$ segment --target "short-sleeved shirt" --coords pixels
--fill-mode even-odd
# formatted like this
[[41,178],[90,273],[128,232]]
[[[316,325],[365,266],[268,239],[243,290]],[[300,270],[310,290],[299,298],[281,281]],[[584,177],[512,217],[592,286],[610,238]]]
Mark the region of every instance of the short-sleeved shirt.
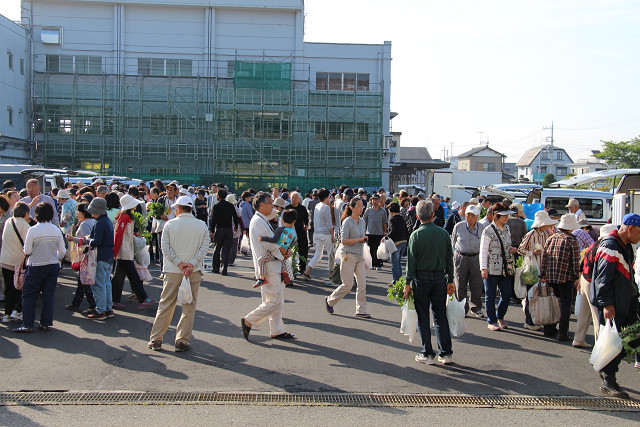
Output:
[[367,234],[374,235],[384,235],[384,224],[387,224],[387,213],[384,208],[380,207],[377,211],[373,208],[368,208],[365,212],[364,217],[363,217],[366,223],[366,228]]
[[[350,215],[342,223],[341,231],[342,241],[349,239],[356,239],[364,237],[366,233],[364,220],[360,217],[357,223]],[[349,253],[361,256],[362,254],[364,242],[359,242],[349,245],[343,245],[343,253]]]
[[283,248],[288,250],[291,246],[294,241],[297,237],[297,233],[294,229],[286,226],[280,236],[280,238],[278,242],[278,245]]

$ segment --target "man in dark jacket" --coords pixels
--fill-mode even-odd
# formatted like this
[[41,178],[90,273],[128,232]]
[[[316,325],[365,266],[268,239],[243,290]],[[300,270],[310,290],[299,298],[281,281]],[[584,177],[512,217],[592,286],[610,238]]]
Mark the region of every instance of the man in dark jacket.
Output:
[[[623,220],[623,225],[601,241],[598,247],[593,275],[594,296],[591,302],[598,308],[600,324],[605,324],[605,319],[614,319],[618,332],[624,327],[635,323],[639,317],[638,288],[635,282],[633,264],[634,256],[632,244],[637,244],[640,240],[640,214],[627,214]],[[616,380],[616,375],[620,361],[625,357],[625,349],[620,354],[601,370],[600,375],[603,381],[600,389],[603,393],[620,398],[629,398],[628,393],[621,389]],[[629,344],[633,347],[638,346],[638,339]]]
[[225,276],[228,275],[227,271],[229,263],[229,256],[233,239],[233,235],[237,230],[239,223],[237,213],[233,204],[225,200],[227,196],[227,191],[223,189],[219,189],[217,193],[218,201],[213,207],[209,223],[211,237],[215,243],[215,248],[212,261],[212,273],[219,273],[221,258],[221,250],[222,252],[222,260],[223,268],[221,274]]
[[298,253],[301,257],[299,262],[298,271],[305,271],[308,258],[309,244],[307,234],[309,223],[308,211],[301,203],[301,196],[296,190],[290,194],[291,204],[285,207],[285,210],[294,209],[297,214],[297,219],[295,222],[295,226],[298,242]]
[[86,209],[97,221],[91,231],[88,244],[92,249],[97,251],[96,255],[97,263],[94,284],[92,289],[96,302],[96,308],[94,313],[90,313],[88,317],[95,320],[103,320],[114,317],[112,295],[112,290],[110,274],[113,263],[114,232],[113,225],[107,214],[107,204],[105,199],[95,197]]

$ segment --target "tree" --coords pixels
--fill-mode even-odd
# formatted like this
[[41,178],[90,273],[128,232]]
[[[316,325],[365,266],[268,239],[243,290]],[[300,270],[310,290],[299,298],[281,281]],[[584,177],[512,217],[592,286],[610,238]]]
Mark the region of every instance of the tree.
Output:
[[622,141],[618,142],[610,141],[602,141],[604,145],[603,151],[597,154],[596,157],[603,160],[609,164],[614,164],[621,168],[640,168],[640,138],[636,137],[629,141]]
[[557,181],[556,180],[554,174],[550,173],[546,174],[542,182],[542,186],[546,188],[547,186],[548,188],[550,184]]

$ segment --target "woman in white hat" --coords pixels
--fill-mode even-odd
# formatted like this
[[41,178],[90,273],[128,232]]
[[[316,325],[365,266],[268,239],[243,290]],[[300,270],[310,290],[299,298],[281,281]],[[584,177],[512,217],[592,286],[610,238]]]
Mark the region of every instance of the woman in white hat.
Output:
[[116,261],[116,267],[114,275],[111,280],[113,301],[113,309],[123,309],[124,305],[121,302],[121,298],[125,275],[128,278],[133,292],[139,302],[138,307],[140,309],[153,305],[157,301],[149,299],[142,282],[138,274],[133,261],[135,252],[133,242],[135,229],[133,221],[133,210],[142,202],[127,194],[123,196],[120,200],[121,209],[117,217],[114,232],[114,246],[113,251]]
[[[518,253],[524,256],[531,252],[539,267],[542,263],[542,254],[545,243],[549,236],[551,231],[558,221],[550,218],[549,213],[543,210],[536,212],[534,221],[532,225],[532,230],[525,235],[518,249]],[[527,295],[525,303],[525,319],[524,328],[536,331],[542,328],[538,325],[534,325],[529,311],[528,292],[531,286],[527,286]]]
[[76,212],[78,203],[70,197],[69,191],[65,189],[60,189],[57,196],[59,202],[62,206],[61,216],[60,221],[60,227],[64,234],[71,234],[72,232],[73,226],[76,220]]

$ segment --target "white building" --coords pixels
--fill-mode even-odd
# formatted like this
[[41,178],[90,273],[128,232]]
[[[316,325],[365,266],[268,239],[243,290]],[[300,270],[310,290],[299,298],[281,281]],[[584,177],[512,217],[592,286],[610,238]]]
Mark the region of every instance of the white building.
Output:
[[355,186],[389,186],[383,179],[382,164],[384,135],[389,135],[391,43],[375,44],[308,43],[304,41],[304,0],[241,1],[215,0],[23,0],[23,22],[33,22],[35,137],[42,142],[42,156],[45,166],[65,166],[144,178],[173,176],[202,182],[221,181],[237,187],[276,185],[315,187],[351,183]]
[[592,151],[592,155],[585,159],[580,159],[575,163],[570,164],[571,173],[578,175],[606,170],[608,169],[607,164],[602,161],[595,156],[595,154],[600,152],[597,150]]
[[29,64],[30,59],[27,30],[21,26],[0,15],[0,38],[1,42],[0,61],[0,164],[25,164],[31,156],[29,141],[30,133],[28,105],[28,90]]
[[526,152],[516,164],[518,177],[520,179],[525,178],[532,182],[541,183],[547,173],[552,173],[557,179],[561,179],[571,172],[570,166],[573,162],[567,152],[560,147],[548,145],[543,145],[531,149]]

